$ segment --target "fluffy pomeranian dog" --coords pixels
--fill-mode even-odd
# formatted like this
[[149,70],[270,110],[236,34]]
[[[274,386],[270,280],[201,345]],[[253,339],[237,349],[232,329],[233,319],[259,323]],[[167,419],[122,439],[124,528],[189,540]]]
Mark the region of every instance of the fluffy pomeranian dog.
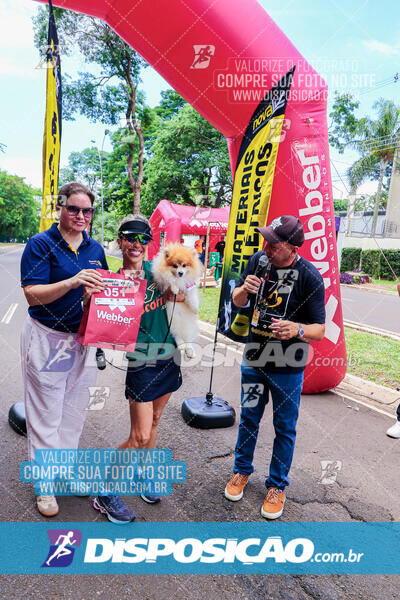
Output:
[[186,356],[190,358],[195,356],[194,349],[192,343],[196,340],[198,333],[199,296],[197,282],[201,275],[203,268],[195,249],[185,247],[178,243],[168,243],[153,260],[152,267],[153,278],[157,286],[162,293],[171,292],[175,295],[182,291],[186,299],[182,302],[167,301],[167,311],[170,330],[179,348],[185,351]]

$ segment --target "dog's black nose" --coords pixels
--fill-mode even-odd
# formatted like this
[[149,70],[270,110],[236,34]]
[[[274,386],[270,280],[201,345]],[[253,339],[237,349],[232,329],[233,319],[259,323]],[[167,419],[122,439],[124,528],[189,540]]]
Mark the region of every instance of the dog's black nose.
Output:
[[180,271],[178,271],[179,278],[180,276],[181,278],[184,274],[184,272]]

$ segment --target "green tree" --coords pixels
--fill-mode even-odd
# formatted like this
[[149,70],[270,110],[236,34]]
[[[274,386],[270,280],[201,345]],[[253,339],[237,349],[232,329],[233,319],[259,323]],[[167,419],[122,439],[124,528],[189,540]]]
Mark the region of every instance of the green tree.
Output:
[[[100,163],[98,150],[95,148],[86,148],[80,152],[73,152],[69,155],[67,167],[60,169],[59,180],[59,186],[60,186],[71,181],[77,181],[87,186],[92,191],[96,193],[100,183]],[[102,158],[103,164],[106,159],[108,153],[102,151]]]
[[[106,24],[98,19],[62,9],[54,9],[61,49],[66,54],[70,54],[77,46],[86,64],[94,66],[94,72],[80,72],[76,80],[64,74],[63,81],[63,118],[72,120],[75,113],[80,113],[93,122],[99,121],[105,124],[112,125],[120,124],[123,116],[122,126],[126,129],[125,141],[127,150],[125,159],[134,212],[140,212],[140,195],[143,177],[144,141],[143,131],[147,118],[148,109],[144,106],[143,98],[138,97],[138,87],[140,80],[140,70],[148,64],[131,48]],[[46,42],[48,14],[47,8],[39,7],[37,15],[33,19],[35,30],[35,43],[43,52]],[[138,165],[135,176],[134,163]]]
[[400,108],[391,101],[381,98],[372,105],[378,114],[376,119],[365,118],[359,127],[358,138],[348,143],[360,152],[361,156],[348,170],[348,176],[352,190],[356,189],[365,179],[378,179],[378,186],[374,201],[374,212],[371,235],[375,235],[378,213],[385,192],[384,179],[390,172],[390,165],[393,161],[395,151],[400,139]]
[[346,146],[352,142],[358,135],[362,129],[365,119],[363,118],[360,119],[355,116],[355,112],[359,107],[359,102],[354,100],[352,96],[346,93],[342,94],[336,91],[332,110],[329,114],[331,121],[328,131],[329,133],[329,144],[334,147],[342,154]]
[[175,90],[170,89],[161,92],[161,100],[158,106],[154,109],[154,113],[158,116],[163,119],[169,119],[176,115],[187,103]]
[[334,199],[334,208],[335,214],[337,214],[342,211],[346,211],[347,209],[348,203],[348,199]]
[[[104,212],[104,240],[109,242],[115,240],[117,236],[118,227],[120,219],[118,215],[113,210],[109,210]],[[92,237],[97,240],[101,242],[101,237],[102,219],[101,210],[99,207],[96,211],[92,226]]]
[[8,174],[6,171],[0,170],[0,235],[10,238],[27,238],[37,233],[39,228],[39,220],[40,206],[39,202],[41,194],[40,190],[33,187],[25,183],[23,178]]
[[231,201],[232,183],[228,151],[225,138],[192,107],[186,103],[182,107],[177,109],[172,116],[168,113],[167,118],[156,117],[153,123],[153,128],[156,132],[149,149],[149,159],[145,166],[145,180],[143,188],[143,203],[146,214],[150,214],[159,201],[164,198],[180,203],[195,205],[205,205],[218,207]]

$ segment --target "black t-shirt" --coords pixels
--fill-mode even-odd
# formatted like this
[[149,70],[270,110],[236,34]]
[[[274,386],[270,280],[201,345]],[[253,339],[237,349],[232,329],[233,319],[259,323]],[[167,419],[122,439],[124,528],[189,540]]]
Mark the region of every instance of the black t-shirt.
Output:
[[[244,361],[250,366],[256,367],[266,371],[286,373],[295,373],[302,372],[306,366],[308,354],[308,343],[300,340],[296,337],[289,340],[278,340],[272,337],[272,333],[269,327],[272,317],[304,324],[325,323],[325,294],[323,280],[318,270],[310,262],[299,256],[291,266],[283,268],[276,268],[270,264],[264,271],[265,277],[258,294],[249,294],[250,310],[250,335],[244,351]],[[259,258],[265,253],[261,251],[251,257],[236,287],[243,285],[245,278],[251,274],[255,274]]]

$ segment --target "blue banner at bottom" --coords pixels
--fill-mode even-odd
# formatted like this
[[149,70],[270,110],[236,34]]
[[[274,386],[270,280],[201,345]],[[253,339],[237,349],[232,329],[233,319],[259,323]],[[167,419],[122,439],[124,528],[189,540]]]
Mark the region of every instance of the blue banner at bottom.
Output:
[[400,574],[400,523],[319,523],[243,522],[227,523],[213,522],[133,523],[121,526],[104,523],[20,523],[0,523],[0,537],[3,551],[0,566],[0,574],[128,574],[301,574]]

